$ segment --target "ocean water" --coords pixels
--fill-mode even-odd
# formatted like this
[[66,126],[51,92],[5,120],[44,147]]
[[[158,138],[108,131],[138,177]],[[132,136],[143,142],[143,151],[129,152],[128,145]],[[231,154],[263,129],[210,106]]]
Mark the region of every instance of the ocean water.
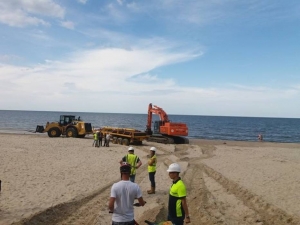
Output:
[[[296,118],[268,118],[246,117],[205,116],[185,115],[169,115],[169,119],[174,122],[181,122],[186,123],[189,129],[189,134],[188,138],[198,138],[205,139],[228,140],[257,141],[257,137],[259,133],[263,134],[264,140],[271,142],[296,143],[300,143],[300,119]],[[90,122],[95,127],[109,126],[134,128],[138,130],[145,131],[147,119],[147,114],[132,114],[110,113],[65,112],[33,111],[0,110],[0,133],[29,133],[35,131],[36,125],[45,125],[47,121],[51,122],[59,120],[59,116],[63,114],[69,114],[79,116],[86,122]],[[157,115],[153,115],[153,121],[159,119]]]

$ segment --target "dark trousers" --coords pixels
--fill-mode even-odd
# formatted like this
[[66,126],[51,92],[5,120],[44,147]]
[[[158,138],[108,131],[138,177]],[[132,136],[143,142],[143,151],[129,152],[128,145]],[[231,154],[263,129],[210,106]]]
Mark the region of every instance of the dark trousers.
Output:
[[151,187],[156,187],[155,184],[156,186],[155,181],[155,173],[157,172],[149,172],[149,179],[151,183]]
[[135,225],[135,221],[125,222],[116,222],[112,221],[112,225]]
[[104,138],[104,141],[103,146],[106,146],[106,138]]
[[99,138],[98,143],[99,148],[101,145],[102,147],[102,138]]
[[174,224],[172,225],[184,225],[184,217],[171,217],[169,214],[168,217],[168,221],[170,221]]

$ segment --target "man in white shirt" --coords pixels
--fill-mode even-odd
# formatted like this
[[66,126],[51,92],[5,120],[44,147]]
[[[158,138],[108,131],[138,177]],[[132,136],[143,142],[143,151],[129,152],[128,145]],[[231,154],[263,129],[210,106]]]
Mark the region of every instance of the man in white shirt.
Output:
[[123,162],[120,168],[121,177],[121,181],[114,183],[111,189],[109,204],[109,211],[113,213],[112,220],[112,225],[135,225],[134,218],[134,212],[133,205],[135,199],[138,199],[139,205],[144,207],[145,201],[143,200],[142,193],[140,188],[137,184],[130,181],[129,177],[131,170],[131,165],[125,162]]

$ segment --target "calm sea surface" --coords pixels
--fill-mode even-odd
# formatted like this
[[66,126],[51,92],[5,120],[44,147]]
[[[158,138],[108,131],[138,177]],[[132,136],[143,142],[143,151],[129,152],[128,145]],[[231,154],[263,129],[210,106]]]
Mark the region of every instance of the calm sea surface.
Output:
[[[189,128],[189,138],[213,139],[230,140],[257,141],[257,137],[259,133],[263,134],[265,141],[274,142],[296,142],[300,143],[300,119],[286,118],[264,118],[242,117],[205,116],[177,115],[169,115],[169,119],[174,122],[183,122],[187,124]],[[90,122],[95,127],[109,126],[134,128],[143,131],[146,129],[147,114],[129,114],[107,113],[95,113],[63,112],[31,111],[0,110],[0,133],[24,133],[32,131],[35,131],[36,125],[45,125],[47,121],[51,122],[59,120],[59,116],[63,114],[69,114],[79,116],[86,122]],[[153,120],[158,120],[158,116],[154,115]]]

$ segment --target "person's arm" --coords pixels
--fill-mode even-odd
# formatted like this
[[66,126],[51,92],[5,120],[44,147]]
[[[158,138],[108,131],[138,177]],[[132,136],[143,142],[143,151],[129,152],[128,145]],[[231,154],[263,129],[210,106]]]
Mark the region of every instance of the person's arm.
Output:
[[110,212],[113,212],[114,211],[114,207],[115,199],[114,197],[110,197],[108,207]]
[[139,158],[137,164],[136,168],[139,168],[142,164],[141,160]]
[[125,163],[125,157],[123,157],[119,162],[121,166],[124,161]]
[[139,201],[140,206],[144,206],[146,203],[143,199],[143,197],[139,197],[141,198],[138,198],[138,203]]
[[155,163],[156,159],[155,158],[151,158],[150,160],[149,158],[148,165],[151,166]]
[[186,197],[185,197],[181,199],[183,208],[185,213],[185,221],[186,223],[190,223],[190,218],[188,209]]

